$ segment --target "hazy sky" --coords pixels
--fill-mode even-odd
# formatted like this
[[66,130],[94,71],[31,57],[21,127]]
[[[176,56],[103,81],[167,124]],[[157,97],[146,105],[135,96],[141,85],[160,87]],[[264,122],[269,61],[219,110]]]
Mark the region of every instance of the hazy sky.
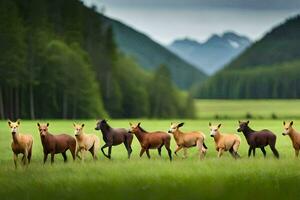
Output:
[[215,33],[220,34],[226,31],[233,31],[247,36],[254,40],[259,39],[265,32],[278,23],[283,22],[286,18],[294,15],[300,13],[300,0],[82,0],[89,5],[94,4],[99,8],[104,6],[106,15],[119,20],[129,25],[146,34],[155,40],[163,44],[167,44],[175,39],[187,37],[196,39],[202,41],[206,40],[210,35]]

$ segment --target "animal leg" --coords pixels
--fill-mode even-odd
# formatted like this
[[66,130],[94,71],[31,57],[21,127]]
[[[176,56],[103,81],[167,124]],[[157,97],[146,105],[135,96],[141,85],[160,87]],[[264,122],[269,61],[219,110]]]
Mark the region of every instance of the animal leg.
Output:
[[108,158],[111,159],[111,156],[112,146],[109,146],[108,153]]
[[253,157],[255,157],[255,152],[256,148],[253,148],[252,152],[253,150]]
[[234,159],[236,159],[236,155],[232,147],[230,150],[229,148],[229,151],[231,155]]
[[128,154],[128,158],[129,160],[132,152],[131,146],[128,144],[127,139],[124,143],[126,149]]
[[218,157],[219,159],[222,155],[224,150],[221,148],[220,147],[218,153]]
[[106,156],[106,152],[105,154],[104,149],[110,146],[111,145],[105,144],[101,147],[101,150],[104,156],[108,158],[109,158],[107,154]]
[[177,146],[176,150],[174,152],[177,157],[177,152],[181,150],[183,147],[181,146]]
[[43,162],[45,165],[45,161],[46,162],[48,157],[48,153],[44,153],[44,158]]
[[166,150],[167,148],[168,154],[170,161],[172,161],[172,152],[170,148],[170,142],[166,142],[165,145]]
[[148,159],[152,158],[151,157],[149,151],[149,149],[147,149],[146,152]]
[[14,164],[16,169],[17,169],[17,165],[18,155],[14,153],[13,156]]
[[203,159],[205,155],[206,149],[204,146],[202,141],[198,140],[197,143],[199,154],[199,158],[202,160]]
[[63,152],[62,155],[65,163],[66,161],[67,163],[67,159],[66,152]]
[[26,165],[27,163],[28,152],[26,149],[23,155],[23,160],[22,158],[23,162],[23,165]]
[[51,152],[51,164],[55,163],[54,162],[54,154],[55,156],[54,152]]
[[161,146],[159,147],[158,148],[158,153],[161,158],[161,150],[162,146]]
[[140,157],[142,157],[142,156],[146,150],[147,149],[142,148],[140,152]]
[[266,152],[264,147],[261,147],[261,150],[265,159],[266,156]]
[[249,147],[248,154],[248,159],[251,155],[251,153],[252,149],[253,148]]
[[189,157],[187,155],[187,148],[183,148],[184,152],[184,158],[185,158]]
[[96,147],[94,146],[89,150],[92,155],[93,159],[93,160],[97,160],[96,151],[97,153]]
[[81,153],[81,150],[79,146],[78,149],[76,151],[76,157],[81,160],[82,160],[81,156],[78,154]]
[[295,157],[298,157],[299,153],[299,149],[295,149]]
[[274,155],[278,160],[279,158],[279,154],[275,147],[275,145],[271,145],[273,146],[270,145],[271,149]]
[[32,148],[30,148],[28,152],[28,157],[27,155],[28,163],[29,164],[30,164],[32,153]]

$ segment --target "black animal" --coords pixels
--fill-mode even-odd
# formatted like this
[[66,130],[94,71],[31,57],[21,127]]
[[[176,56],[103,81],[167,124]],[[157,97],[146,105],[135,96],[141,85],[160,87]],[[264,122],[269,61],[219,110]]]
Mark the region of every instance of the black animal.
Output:
[[[133,139],[133,135],[130,133],[127,132],[129,131],[123,128],[114,128],[110,127],[106,120],[99,120],[96,125],[95,131],[96,130],[101,130],[103,137],[104,142],[105,140],[105,146],[104,144],[101,148],[102,153],[108,158],[111,159],[111,154],[112,146],[114,146],[124,143],[125,146],[128,153],[128,157],[129,159],[132,152],[131,144]],[[104,151],[104,149],[108,147],[109,148],[108,152],[108,156]]]
[[249,125],[249,121],[245,122],[243,122],[239,121],[239,127],[237,131],[239,132],[243,132],[249,146],[248,155],[249,158],[251,155],[251,151],[253,151],[253,158],[255,155],[255,150],[256,148],[260,148],[265,158],[266,156],[266,152],[264,147],[268,145],[269,145],[273,153],[276,158],[279,158],[279,154],[275,147],[276,141],[276,135],[269,130],[265,129],[264,129],[260,131],[255,131],[251,129],[248,125]]

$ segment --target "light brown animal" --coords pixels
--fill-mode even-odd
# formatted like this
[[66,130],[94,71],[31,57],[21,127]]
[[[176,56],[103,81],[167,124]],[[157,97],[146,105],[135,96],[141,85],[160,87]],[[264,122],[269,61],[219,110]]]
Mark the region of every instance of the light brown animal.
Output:
[[293,121],[292,121],[289,123],[283,122],[284,127],[284,131],[283,131],[282,135],[288,135],[290,138],[295,151],[295,155],[297,158],[299,154],[300,144],[300,133],[297,132],[293,127]]
[[81,153],[82,160],[83,162],[86,156],[86,152],[89,151],[92,155],[94,160],[98,159],[97,158],[97,155],[96,155],[98,151],[100,146],[100,142],[99,138],[95,135],[91,134],[85,134],[83,130],[84,126],[84,124],[79,125],[74,123],[73,125],[75,130],[74,129],[75,136],[77,143],[77,148],[76,155],[78,156],[79,153]]
[[11,146],[13,153],[13,158],[15,166],[17,169],[18,154],[23,154],[22,161],[24,165],[28,165],[29,164],[31,160],[32,152],[33,139],[31,135],[23,135],[19,133],[19,131],[20,121],[18,120],[15,122],[13,122],[9,120],[8,123],[8,124],[11,129],[12,137],[12,141]]
[[240,157],[237,151],[240,145],[241,140],[239,136],[235,134],[221,134],[219,130],[221,126],[221,124],[220,124],[217,126],[215,126],[210,123],[209,122],[209,126],[211,134],[210,134],[214,139],[216,147],[216,149],[218,152],[218,157],[221,157],[224,151],[229,151],[232,156],[236,159]]
[[177,155],[177,152],[181,150],[183,147],[184,152],[184,156],[186,159],[187,155],[187,148],[191,148],[192,147],[197,146],[197,147],[199,151],[199,155],[200,159],[203,159],[206,153],[207,149],[207,148],[204,142],[205,138],[205,134],[199,131],[194,131],[186,133],[184,133],[178,129],[184,125],[184,123],[178,123],[180,124],[172,123],[171,124],[170,128],[168,132],[169,133],[173,134],[173,136],[176,142],[177,146],[177,147],[174,153]]

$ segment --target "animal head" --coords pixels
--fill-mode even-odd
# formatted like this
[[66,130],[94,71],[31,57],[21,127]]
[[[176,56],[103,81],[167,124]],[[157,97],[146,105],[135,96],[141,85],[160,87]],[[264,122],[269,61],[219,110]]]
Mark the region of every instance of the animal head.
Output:
[[99,119],[96,125],[95,130],[99,130],[102,128],[100,127],[107,124],[107,121],[104,119],[100,120]]
[[20,120],[18,120],[15,122],[13,122],[9,120],[8,123],[8,124],[11,129],[11,133],[14,134],[18,133],[18,129],[20,124]]
[[130,127],[129,131],[127,132],[132,133],[134,134],[137,133],[140,128],[140,126],[141,122],[140,122],[136,124],[129,123]]
[[184,125],[183,121],[182,123],[177,124],[175,123],[171,123],[170,130],[169,128],[168,133],[172,133],[172,134],[178,130],[178,129]]
[[80,136],[78,135],[82,134],[83,130],[82,132],[84,125],[85,127],[85,124],[81,124],[81,125],[74,123],[73,124],[75,130],[74,131],[75,136]]
[[220,124],[216,126],[217,125],[212,125],[211,122],[209,122],[210,134],[211,137],[214,137],[219,131],[220,126],[221,128],[221,124]]
[[288,135],[291,133],[293,128],[292,129],[293,123],[293,121],[289,122],[291,123],[286,123],[285,120],[283,123],[284,129],[282,134],[283,136]]
[[237,130],[238,132],[242,132],[246,130],[248,127],[249,121],[246,122],[238,121],[239,125],[239,128]]
[[48,131],[49,123],[45,124],[41,124],[37,123],[38,129],[41,137],[42,136],[43,137],[47,135]]

